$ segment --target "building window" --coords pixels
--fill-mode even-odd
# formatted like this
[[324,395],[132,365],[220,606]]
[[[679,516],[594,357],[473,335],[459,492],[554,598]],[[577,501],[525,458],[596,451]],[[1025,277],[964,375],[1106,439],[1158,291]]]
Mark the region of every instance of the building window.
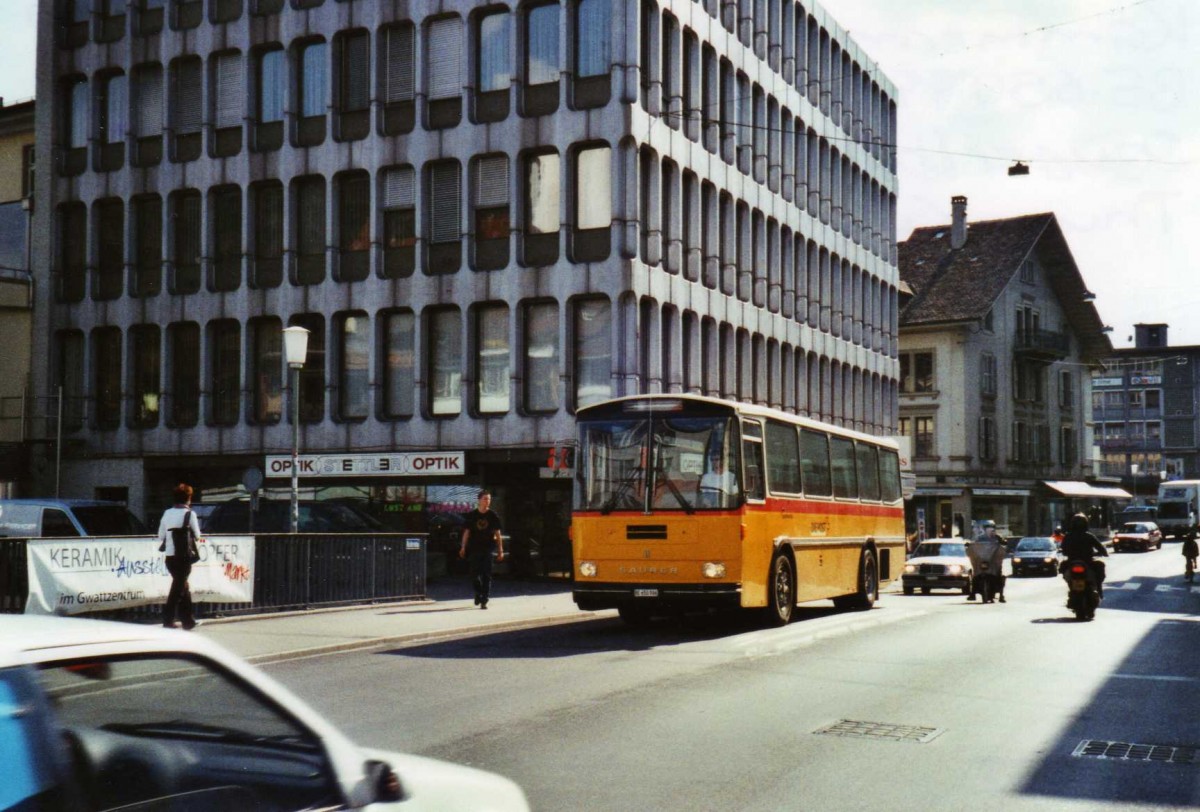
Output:
[[191,29],[199,26],[203,18],[203,0],[172,0],[174,9],[172,28],[179,30]]
[[250,189],[253,223],[253,261],[251,285],[256,288],[278,287],[282,282],[284,233],[283,220],[283,187],[279,181],[263,181],[252,185]]
[[379,67],[380,94],[383,104],[380,126],[383,135],[395,135],[409,132],[413,129],[415,117],[414,106],[414,78],[415,28],[411,23],[385,26],[381,32],[380,46],[383,64]]
[[525,208],[525,231],[523,241],[523,263],[528,266],[552,265],[559,257],[560,206],[560,157],[555,153],[530,154],[525,159]]
[[171,159],[176,162],[189,162],[199,158],[202,150],[202,64],[199,57],[183,57],[173,61],[170,66],[171,78],[171,121],[173,129],[172,152]]
[[84,334],[78,330],[65,330],[56,332],[56,383],[61,388],[63,427],[65,431],[75,431],[82,428],[86,409],[86,399],[84,391]]
[[286,63],[284,50],[277,47],[258,52],[256,59],[256,88],[253,148],[258,152],[278,150],[282,146],[286,82]]
[[528,116],[539,116],[551,113],[558,109],[560,64],[559,43],[560,6],[556,3],[530,7],[526,12],[526,44],[525,85],[523,89],[523,113]]
[[243,12],[243,0],[212,0],[212,22],[216,24],[231,22],[240,18]]
[[429,24],[427,31],[428,36],[426,62],[428,69],[428,101],[426,125],[430,130],[457,126],[461,119],[462,66],[463,62],[461,20],[457,16],[438,20]]
[[127,82],[125,74],[119,73],[110,75],[99,81],[97,104],[98,118],[98,138],[99,142],[96,153],[96,170],[102,172],[120,170],[124,165],[125,143],[128,131],[128,115]]
[[139,36],[147,36],[161,31],[163,27],[163,17],[166,0],[136,0],[136,11],[134,23],[135,34]]
[[59,245],[59,277],[57,291],[59,301],[81,302],[85,294],[88,255],[87,220],[87,206],[80,202],[61,204],[58,211]]
[[899,358],[900,364],[900,392],[905,393],[925,393],[934,391],[934,354],[930,352],[919,352],[915,353],[902,353]]
[[320,423],[325,417],[325,370],[326,366],[325,337],[325,318],[320,314],[301,314],[292,317],[289,322],[289,326],[301,326],[309,331],[306,360],[298,375],[299,415],[301,423]]
[[509,92],[512,71],[510,26],[512,16],[507,10],[483,15],[478,19],[477,38],[478,45],[475,108],[474,113],[476,121],[483,122],[502,121],[509,113]]
[[324,143],[326,136],[326,118],[329,82],[328,73],[327,46],[323,40],[300,45],[298,52],[297,100],[299,109],[294,140],[297,147],[317,146]]
[[994,418],[982,415],[979,419],[979,458],[983,461],[995,461],[997,453],[996,425]]
[[1032,260],[1027,259],[1022,262],[1020,269],[1020,278],[1023,283],[1032,284],[1036,282],[1035,266]]
[[1059,457],[1062,465],[1068,468],[1075,467],[1077,453],[1074,428],[1067,426],[1060,427],[1060,440]]
[[342,33],[335,42],[338,62],[336,138],[341,141],[359,140],[365,138],[370,130],[370,35],[364,30]]
[[462,259],[460,199],[461,193],[460,165],[455,161],[432,163],[428,169],[428,228],[427,273],[434,274],[455,272],[460,268]]
[[121,417],[122,351],[121,330],[117,327],[98,327],[91,332],[93,370],[92,383],[92,391],[94,403],[94,427],[99,430],[110,430],[119,428]]
[[95,202],[94,210],[98,252],[95,285],[92,292],[92,298],[96,300],[109,300],[118,298],[122,292],[124,276],[124,205],[118,197]]
[[134,296],[143,297],[157,295],[161,289],[161,270],[163,257],[162,242],[162,201],[158,195],[139,195],[131,199],[134,222],[134,260],[132,290]]
[[323,176],[308,176],[293,180],[293,197],[295,205],[294,227],[295,241],[295,266],[294,283],[298,285],[309,285],[320,284],[325,278],[326,225],[325,180]]
[[248,360],[253,414],[253,421],[258,424],[275,424],[280,421],[283,407],[283,372],[282,323],[277,317],[252,318],[248,323],[249,339],[252,351]]
[[22,188],[21,197],[25,199],[30,199],[34,198],[35,182],[36,160],[36,152],[35,145],[31,143],[23,145],[22,150]]
[[479,158],[475,162],[474,242],[474,267],[478,270],[493,270],[506,267],[509,257],[509,232],[510,218],[508,170],[510,166],[506,155]]
[[74,77],[66,80],[63,96],[62,124],[66,139],[65,149],[63,153],[61,171],[63,175],[71,176],[81,174],[87,167],[87,148],[89,140],[89,110],[88,87],[86,80],[82,77]]
[[1013,462],[1023,463],[1030,460],[1032,443],[1028,425],[1022,421],[1014,421],[1012,428],[1012,446],[1011,453]]
[[611,304],[608,300],[577,300],[574,309],[573,336],[574,370],[574,407],[577,409],[612,398]]
[[111,42],[121,39],[125,35],[126,12],[126,0],[97,0],[97,9],[99,16],[96,37],[96,42]]
[[189,427],[197,424],[199,413],[200,372],[200,333],[198,323],[174,323],[168,327],[168,340],[170,352],[170,424],[174,427]]
[[900,417],[899,422],[899,428],[901,435],[912,438],[914,457],[933,457],[935,453],[933,416],[917,416],[915,417]]
[[366,313],[356,312],[340,315],[337,319],[339,354],[338,385],[338,413],[340,418],[346,420],[364,419],[368,416],[370,391],[369,360],[370,343],[369,322]]
[[611,249],[611,229],[612,213],[611,190],[611,150],[607,145],[582,148],[575,155],[575,226],[572,236],[572,258],[578,262],[599,261],[608,257]]
[[557,411],[560,405],[559,350],[559,326],[558,305],[554,302],[540,302],[524,305],[524,408],[529,413],[549,413]]
[[335,180],[338,197],[338,242],[339,246],[338,281],[363,281],[369,276],[369,263],[371,242],[370,225],[370,176],[365,170],[341,173]]
[[240,390],[240,323],[233,319],[213,320],[208,324],[210,364],[210,412],[212,425],[235,425],[238,421]]
[[92,0],[66,0],[64,19],[66,24],[63,41],[63,46],[67,48],[75,48],[85,44],[88,40],[92,6]]
[[158,63],[136,67],[133,72],[135,97],[134,122],[136,139],[132,159],[133,165],[141,167],[157,166],[162,160],[162,67]]
[[428,361],[430,388],[430,411],[433,416],[455,416],[461,412],[462,344],[460,311],[455,308],[445,308],[430,311],[428,326],[429,344]]
[[190,294],[199,291],[201,282],[200,261],[202,243],[201,236],[201,196],[198,190],[184,190],[172,193],[169,199],[172,222],[172,253],[173,271],[170,291],[174,294]]
[[510,346],[508,328],[509,308],[505,305],[489,305],[476,308],[476,341],[477,409],[482,414],[501,414],[510,410]]
[[415,368],[415,317],[408,309],[384,312],[382,337],[383,343],[383,415],[387,418],[408,418],[414,414]]
[[574,75],[572,105],[577,108],[599,107],[607,104],[611,96],[611,80],[609,75],[611,58],[611,30],[612,22],[609,0],[579,0],[574,7]]
[[990,353],[984,353],[981,357],[981,378],[980,385],[981,393],[986,396],[993,397],[997,396],[997,387],[998,369],[996,356]]
[[130,327],[129,334],[132,366],[131,373],[132,397],[130,421],[133,428],[150,428],[158,425],[159,419],[161,392],[161,362],[160,329],[158,325],[143,324]]
[[1074,407],[1074,378],[1072,373],[1068,370],[1061,370],[1059,376],[1059,407],[1067,409]]
[[411,276],[415,267],[415,255],[416,239],[414,170],[406,166],[386,169],[380,173],[380,187],[383,242],[383,277],[388,278],[401,278]]
[[241,189],[235,185],[213,187],[209,194],[212,229],[211,272],[210,289],[216,291],[230,291],[237,290],[241,282],[242,250],[242,208]]
[[226,157],[238,154],[242,150],[243,136],[243,123],[246,95],[243,76],[243,63],[241,54],[236,52],[218,54],[211,58],[212,72],[210,88],[212,99],[212,119],[214,123],[213,139],[210,147],[214,157]]

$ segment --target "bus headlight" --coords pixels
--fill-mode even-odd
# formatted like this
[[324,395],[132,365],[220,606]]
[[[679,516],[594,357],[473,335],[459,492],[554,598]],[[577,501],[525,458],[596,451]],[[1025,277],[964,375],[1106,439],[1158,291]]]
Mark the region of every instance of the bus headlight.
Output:
[[587,561],[581,561],[579,565],[579,572],[582,577],[595,577],[597,573],[597,567],[595,562]]
[[958,564],[952,564],[947,566],[946,572],[951,575],[957,575],[962,574],[963,570],[962,566]]
[[711,579],[716,579],[725,577],[726,573],[726,565],[721,562],[705,562],[702,566],[702,571],[703,577]]
[[916,573],[917,569],[916,565],[910,564],[906,564],[904,568],[904,572],[910,574]]

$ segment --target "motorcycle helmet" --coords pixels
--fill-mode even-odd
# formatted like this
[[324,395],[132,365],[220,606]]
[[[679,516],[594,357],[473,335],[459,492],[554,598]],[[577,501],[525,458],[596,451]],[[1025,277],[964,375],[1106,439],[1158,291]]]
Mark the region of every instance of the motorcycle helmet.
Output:
[[994,529],[996,528],[996,524],[993,520],[987,519],[980,522],[980,530]]
[[1069,527],[1072,532],[1087,532],[1089,524],[1087,516],[1081,513],[1079,514],[1075,514],[1069,521]]

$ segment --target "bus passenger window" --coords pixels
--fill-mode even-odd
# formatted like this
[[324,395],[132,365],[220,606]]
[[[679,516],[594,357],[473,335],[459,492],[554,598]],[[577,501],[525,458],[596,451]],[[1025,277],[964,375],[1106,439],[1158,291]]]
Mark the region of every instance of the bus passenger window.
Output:
[[857,470],[858,476],[860,495],[862,499],[876,501],[880,500],[880,487],[877,449],[873,446],[863,443],[856,443]]
[[858,497],[858,486],[855,469],[855,463],[853,442],[848,439],[834,436],[830,438],[830,457],[832,465],[833,481],[833,495],[838,498],[847,498],[852,499]]
[[805,496],[829,496],[832,491],[832,486],[829,460],[828,437],[822,432],[805,429],[801,431],[801,448],[802,476]]
[[743,446],[745,495],[749,500],[764,500],[765,496],[763,476],[762,443],[755,441],[744,441]]

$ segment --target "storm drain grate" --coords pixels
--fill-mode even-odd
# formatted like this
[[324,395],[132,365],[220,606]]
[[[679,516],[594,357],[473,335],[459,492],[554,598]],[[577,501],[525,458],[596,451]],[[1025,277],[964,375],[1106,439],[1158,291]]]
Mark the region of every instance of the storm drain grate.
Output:
[[1200,746],[1186,746],[1158,745],[1099,740],[1082,740],[1071,755],[1077,757],[1164,763],[1200,765]]
[[846,720],[842,720],[813,732],[820,734],[880,740],[920,743],[928,743],[944,731],[940,728],[873,722]]

